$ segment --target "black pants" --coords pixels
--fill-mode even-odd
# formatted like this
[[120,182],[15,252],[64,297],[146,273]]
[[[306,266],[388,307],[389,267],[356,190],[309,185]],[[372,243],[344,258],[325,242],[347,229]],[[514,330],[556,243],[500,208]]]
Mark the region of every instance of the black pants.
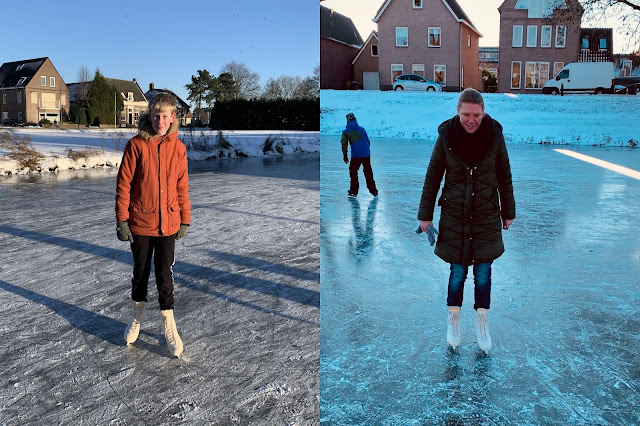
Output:
[[373,196],[377,195],[377,190],[373,175],[373,172],[371,166],[370,157],[364,157],[362,158],[352,158],[349,165],[350,183],[350,190],[352,193],[357,195],[359,191],[358,171],[361,164],[362,165],[367,187],[369,191]]
[[173,276],[172,268],[174,261],[175,235],[164,237],[154,237],[134,235],[133,237],[134,241],[131,246],[134,262],[134,266],[132,282],[132,299],[138,302],[147,301],[147,286],[151,270],[151,261],[153,256],[154,262],[156,284],[158,292],[158,299],[161,310],[174,309]]

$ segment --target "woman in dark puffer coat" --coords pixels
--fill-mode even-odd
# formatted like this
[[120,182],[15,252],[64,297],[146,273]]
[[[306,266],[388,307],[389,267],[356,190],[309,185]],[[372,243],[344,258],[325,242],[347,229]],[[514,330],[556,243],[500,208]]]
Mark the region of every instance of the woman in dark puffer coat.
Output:
[[491,263],[505,251],[502,239],[502,229],[508,230],[515,216],[515,204],[509,160],[500,124],[485,113],[482,95],[474,89],[465,89],[460,95],[456,116],[442,123],[437,130],[439,134],[428,166],[419,207],[418,217],[421,229],[426,232],[432,223],[435,201],[444,175],[444,185],[438,203],[441,208],[438,239],[434,253],[450,264],[451,273],[449,278],[447,304],[449,308],[447,334],[448,343],[455,349],[460,343],[459,319],[465,281],[469,266],[473,266],[475,289],[476,330],[479,348],[486,352],[492,347],[487,318],[490,302],[491,280]]

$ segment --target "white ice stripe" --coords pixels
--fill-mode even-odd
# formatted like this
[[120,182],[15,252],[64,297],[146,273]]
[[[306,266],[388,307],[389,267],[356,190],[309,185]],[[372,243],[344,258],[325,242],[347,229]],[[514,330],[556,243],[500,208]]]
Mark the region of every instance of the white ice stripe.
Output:
[[632,178],[640,181],[640,171],[639,171],[622,166],[602,160],[572,151],[563,149],[554,149],[555,151],[575,158],[607,169],[615,172]]

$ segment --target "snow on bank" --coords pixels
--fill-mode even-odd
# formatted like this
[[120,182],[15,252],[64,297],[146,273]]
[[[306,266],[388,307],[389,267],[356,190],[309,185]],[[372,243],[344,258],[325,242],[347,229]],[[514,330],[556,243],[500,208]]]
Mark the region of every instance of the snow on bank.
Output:
[[[640,108],[640,96],[618,95],[604,95],[600,96],[584,95],[555,96],[549,95],[520,95],[499,93],[495,94],[483,94],[486,112],[503,125],[506,142],[515,144],[530,143],[541,143],[579,145],[637,146],[639,139],[637,112]],[[345,116],[348,112],[353,112],[370,137],[435,140],[437,136],[437,125],[455,115],[459,93],[398,92],[386,91],[346,91],[322,90],[321,95],[321,134],[339,135],[346,125]]]
[[[122,152],[128,140],[137,133],[134,129],[74,129],[0,128],[0,133],[9,131],[16,137],[30,138],[34,148],[46,157],[40,164],[40,172],[100,168],[118,167],[122,157]],[[217,158],[251,157],[281,155],[296,152],[319,152],[319,132],[283,131],[225,131],[221,133],[222,141],[218,132],[207,129],[197,129],[190,131],[180,129],[179,138],[189,147],[188,156],[190,160],[203,160]],[[7,151],[0,150],[0,174],[4,175],[29,173],[30,169],[22,169],[17,162],[6,157]],[[67,156],[67,148],[75,151],[96,150],[101,151],[84,159],[73,160]],[[270,148],[265,153],[265,141]]]

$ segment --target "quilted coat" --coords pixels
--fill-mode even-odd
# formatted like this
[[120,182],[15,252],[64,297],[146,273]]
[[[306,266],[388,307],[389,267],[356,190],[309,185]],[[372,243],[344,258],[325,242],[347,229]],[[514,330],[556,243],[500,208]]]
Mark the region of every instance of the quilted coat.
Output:
[[179,121],[175,119],[165,136],[157,135],[153,129],[149,115],[143,115],[140,120],[138,135],[127,142],[116,182],[116,204],[115,208],[117,221],[127,221],[133,234],[145,236],[167,236],[175,234],[179,229],[181,223],[190,224],[191,217],[190,213],[191,207],[188,192],[188,180],[186,147],[178,138]]
[[432,221],[436,199],[444,175],[444,183],[440,197],[437,203],[441,208],[438,238],[434,253],[447,262],[464,265],[488,262],[498,258],[504,251],[501,219],[512,220],[516,215],[510,165],[501,125],[496,121],[485,115],[479,128],[474,134],[467,134],[461,126],[457,116],[442,123],[437,130],[439,134],[428,166],[419,207],[418,220]]

